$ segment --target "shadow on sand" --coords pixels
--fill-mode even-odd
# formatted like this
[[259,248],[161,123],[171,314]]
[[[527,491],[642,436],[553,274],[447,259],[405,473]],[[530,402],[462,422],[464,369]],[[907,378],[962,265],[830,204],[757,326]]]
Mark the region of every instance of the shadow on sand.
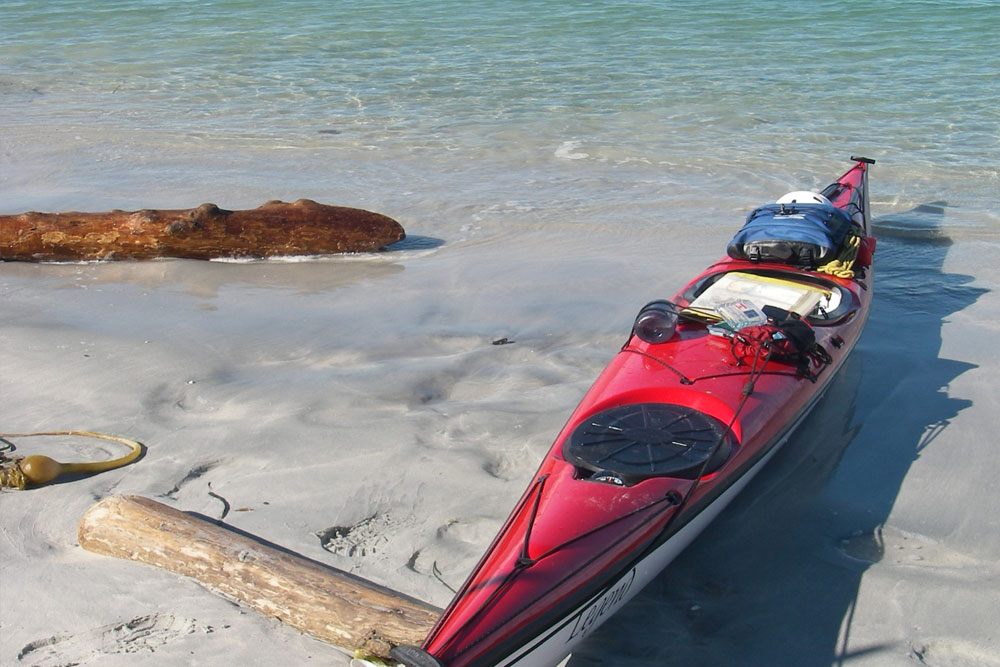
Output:
[[657,579],[575,651],[568,666],[615,665],[840,665],[862,655],[902,649],[887,643],[849,649],[850,623],[861,579],[867,569],[885,555],[881,532],[911,465],[969,401],[949,397],[944,387],[974,365],[940,358],[942,322],[973,303],[987,290],[970,286],[971,276],[944,273],[942,266],[951,240],[941,232],[945,204],[936,201],[904,214],[877,218],[876,289],[872,313],[861,341],[819,405],[788,444],[720,517]]

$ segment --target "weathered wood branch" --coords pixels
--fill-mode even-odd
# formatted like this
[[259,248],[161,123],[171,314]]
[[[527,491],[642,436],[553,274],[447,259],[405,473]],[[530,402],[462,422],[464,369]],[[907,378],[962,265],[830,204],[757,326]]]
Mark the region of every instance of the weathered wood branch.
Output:
[[112,496],[91,507],[80,522],[78,538],[82,547],[96,553],[144,562],[189,577],[226,596],[240,600],[261,613],[280,620],[312,636],[350,651],[360,649],[374,656],[387,657],[391,647],[401,644],[420,644],[441,612],[436,608],[341,571],[270,546],[245,535],[155,501],[137,496]]
[[359,209],[321,204],[301,198],[294,203],[271,201],[255,209],[228,211],[209,203],[193,209],[167,210],[114,211],[97,213],[28,213],[0,216],[0,259],[30,261],[145,259],[168,257],[203,259],[232,257],[253,258],[374,251],[404,238],[405,232],[398,222],[384,215]]

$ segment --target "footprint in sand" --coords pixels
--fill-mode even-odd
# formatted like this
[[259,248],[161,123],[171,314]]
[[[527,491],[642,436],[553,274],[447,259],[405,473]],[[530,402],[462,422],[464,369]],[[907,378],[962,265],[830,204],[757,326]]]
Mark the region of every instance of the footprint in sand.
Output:
[[453,591],[480,557],[482,552],[498,529],[498,521],[485,517],[471,517],[461,520],[449,520],[437,529],[434,539],[419,550],[413,552],[407,564],[407,568],[414,572],[436,578],[449,589]]
[[[152,654],[159,647],[180,637],[191,634],[199,630],[198,624],[194,619],[174,616],[170,614],[151,614],[72,635],[57,635],[33,641],[22,648],[18,655],[18,661],[36,667],[51,667],[92,663],[114,654]],[[204,632],[213,632],[210,626],[199,628]]]
[[923,567],[950,568],[955,570],[972,569],[986,565],[977,559],[958,552],[927,536],[902,530],[889,526],[881,526],[870,532],[860,531],[839,541],[839,548],[844,554],[857,561],[872,563],[886,561],[895,565]]

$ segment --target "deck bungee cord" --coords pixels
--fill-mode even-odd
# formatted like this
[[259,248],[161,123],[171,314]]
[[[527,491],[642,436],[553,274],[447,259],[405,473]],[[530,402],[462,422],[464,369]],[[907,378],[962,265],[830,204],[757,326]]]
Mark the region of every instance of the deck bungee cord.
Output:
[[[521,547],[521,555],[499,585],[481,606],[473,619],[486,612],[493,601],[505,592],[515,578],[538,563],[573,544],[613,525],[624,521],[638,514],[659,506],[666,505],[661,511],[677,508],[662,529],[661,534],[667,533],[698,487],[698,483],[705,473],[715,454],[731,435],[733,427],[749,397],[753,392],[756,381],[760,378],[772,356],[769,344],[762,343],[757,346],[747,381],[742,388],[740,401],[731,420],[711,448],[709,454],[683,496],[673,491],[658,499],[575,536],[534,557],[529,554],[530,538],[542,491],[549,474],[538,477],[530,488],[531,507],[527,526]],[[575,571],[565,573],[564,582],[601,556],[603,552],[579,564]],[[526,600],[519,611],[526,609],[537,601]],[[489,633],[485,633],[472,644],[485,640]],[[641,529],[641,525],[627,530],[631,533]],[[768,350],[759,366],[760,357],[764,350]],[[460,593],[466,592],[464,586]]]
[[[611,526],[624,521],[640,513],[665,504],[662,512],[676,506],[675,511],[662,529],[661,533],[669,532],[675,519],[697,489],[699,480],[704,476],[709,465],[717,452],[731,435],[733,427],[748,399],[753,392],[757,380],[763,375],[772,356],[771,346],[766,342],[757,342],[756,349],[748,374],[748,379],[741,390],[741,399],[731,420],[711,448],[699,471],[683,496],[673,491],[658,499],[575,536],[534,557],[529,554],[531,534],[545,482],[550,475],[543,475],[537,478],[530,489],[531,507],[521,549],[521,554],[502,582],[481,606],[477,616],[487,610],[492,602],[504,592],[515,577],[545,559],[577,542]],[[598,558],[600,553],[589,560],[578,565],[577,572]],[[522,609],[530,607],[536,600],[526,600]],[[575,572],[565,574],[564,580],[569,579]],[[629,533],[639,530],[642,526],[635,526]],[[766,349],[762,362],[758,365],[761,356]],[[479,640],[487,638],[485,633]]]
[[[642,512],[664,505],[661,512],[676,508],[662,529],[660,534],[666,534],[672,529],[674,522],[694,494],[717,452],[733,434],[733,427],[743,410],[747,401],[754,391],[757,380],[766,373],[766,369],[774,354],[771,343],[766,340],[753,340],[754,351],[747,380],[741,390],[741,398],[731,419],[710,449],[708,455],[683,495],[671,491],[663,497],[597,526],[561,543],[534,557],[529,554],[530,537],[543,487],[549,475],[543,475],[536,479],[531,488],[532,505],[521,549],[521,555],[502,582],[482,605],[477,615],[485,612],[493,601],[505,591],[516,576],[538,563],[573,544],[613,525],[624,521]],[[579,563],[576,571],[582,570],[602,554],[598,553],[586,562]],[[522,611],[532,605],[536,600],[528,600],[523,603]],[[574,572],[566,572],[563,581],[573,577]],[[630,528],[629,533],[640,530],[641,526]],[[479,641],[485,639],[488,634],[484,634]]]
[[6,439],[42,436],[74,436],[96,438],[119,443],[129,447],[130,451],[121,457],[104,461],[63,463],[41,454],[12,458],[0,453],[0,488],[24,489],[30,486],[38,486],[46,484],[66,473],[97,473],[125,466],[139,458],[145,449],[142,444],[134,440],[90,431],[66,430],[28,433],[0,433],[0,439],[6,443],[9,450],[13,451],[15,446]]
[[[506,591],[517,577],[543,560],[550,557],[584,539],[646,511],[665,505],[661,512],[675,506],[681,506],[686,499],[671,491],[664,496],[603,524],[590,529],[551,548],[536,557],[526,557],[530,535],[530,527],[534,522],[534,516],[537,510],[537,500],[541,495],[535,494],[527,538],[522,546],[522,556],[505,575],[502,581],[481,606],[474,616],[476,618],[488,612],[490,605]],[[577,568],[564,574],[559,583],[564,583],[603,555],[603,551],[592,556],[589,560],[579,563]],[[524,600],[521,607],[512,617],[505,618],[504,622],[531,607],[538,599]],[[536,489],[540,492],[548,475],[544,475],[535,480],[532,489]],[[627,530],[626,536],[643,529],[641,524]],[[490,633],[486,632],[472,643],[474,644],[486,640]],[[463,587],[458,594],[464,593],[468,587]]]

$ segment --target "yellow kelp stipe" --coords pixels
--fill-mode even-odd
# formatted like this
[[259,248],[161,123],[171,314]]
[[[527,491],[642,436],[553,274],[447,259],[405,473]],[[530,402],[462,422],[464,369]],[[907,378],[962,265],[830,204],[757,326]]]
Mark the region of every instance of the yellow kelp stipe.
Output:
[[42,436],[74,436],[93,437],[120,443],[130,447],[131,451],[122,457],[106,461],[62,463],[44,455],[34,455],[2,461],[0,465],[0,486],[19,489],[45,484],[65,473],[89,473],[106,471],[126,465],[137,459],[143,451],[143,446],[134,440],[88,431],[52,431],[32,433],[0,433],[0,438],[12,438]]

